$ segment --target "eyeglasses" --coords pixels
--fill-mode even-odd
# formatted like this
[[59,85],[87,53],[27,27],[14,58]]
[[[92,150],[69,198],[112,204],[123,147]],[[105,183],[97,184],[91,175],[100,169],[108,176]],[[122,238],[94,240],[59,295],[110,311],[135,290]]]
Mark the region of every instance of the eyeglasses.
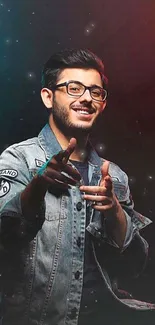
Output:
[[89,90],[91,98],[96,101],[103,102],[106,100],[107,96],[107,92],[104,88],[94,85],[89,87],[84,85],[80,82],[79,81],[75,81],[71,80],[72,81],[63,82],[65,83],[58,84],[52,87],[52,90],[55,90],[60,87],[66,86],[67,93],[71,96],[79,98],[77,97],[79,97],[83,95],[87,89]]

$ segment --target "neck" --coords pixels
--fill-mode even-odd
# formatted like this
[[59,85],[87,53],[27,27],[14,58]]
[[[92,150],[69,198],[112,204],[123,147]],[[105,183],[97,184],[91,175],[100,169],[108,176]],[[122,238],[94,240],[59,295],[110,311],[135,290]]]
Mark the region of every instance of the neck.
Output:
[[[73,160],[84,162],[87,158],[88,154],[89,154],[87,146],[88,140],[89,135],[83,134],[80,130],[77,132],[76,136],[65,135],[61,130],[57,128],[57,127],[54,122],[53,124],[53,119],[49,119],[49,125],[55,135],[57,140],[61,146],[64,151],[68,146],[70,139],[74,137],[75,139],[76,137],[77,144],[73,153],[71,154],[70,159]],[[82,137],[81,134],[82,133]]]

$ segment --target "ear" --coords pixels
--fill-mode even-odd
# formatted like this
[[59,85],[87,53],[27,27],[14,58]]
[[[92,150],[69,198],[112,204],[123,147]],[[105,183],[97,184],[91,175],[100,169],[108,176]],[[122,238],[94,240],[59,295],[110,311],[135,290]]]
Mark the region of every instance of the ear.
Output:
[[104,110],[106,106],[107,102],[105,101],[104,100],[102,107],[101,108],[101,112],[100,110],[101,114]]
[[43,102],[46,107],[50,109],[51,108],[52,108],[53,97],[53,93],[50,89],[46,88],[42,88],[41,91],[41,97]]

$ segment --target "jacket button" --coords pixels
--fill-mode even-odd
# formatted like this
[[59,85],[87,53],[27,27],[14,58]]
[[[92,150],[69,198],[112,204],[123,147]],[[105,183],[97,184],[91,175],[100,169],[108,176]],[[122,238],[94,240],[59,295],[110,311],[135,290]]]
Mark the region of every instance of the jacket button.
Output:
[[76,206],[76,207],[79,212],[82,208],[82,202],[78,202]]
[[75,274],[75,279],[78,280],[80,276],[80,272],[78,270]]
[[74,319],[76,316],[77,312],[77,308],[74,308],[71,310],[70,319]]
[[82,238],[78,237],[77,242],[77,246],[80,247],[81,245],[81,239]]

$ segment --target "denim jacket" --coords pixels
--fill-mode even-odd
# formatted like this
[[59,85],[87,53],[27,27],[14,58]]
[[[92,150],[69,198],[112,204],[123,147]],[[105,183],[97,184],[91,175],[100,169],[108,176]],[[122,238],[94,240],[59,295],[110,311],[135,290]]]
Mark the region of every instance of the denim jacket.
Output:
[[[83,281],[84,248],[85,238],[86,204],[82,198],[78,186],[72,186],[67,193],[53,195],[50,190],[46,192],[45,199],[40,206],[40,210],[32,222],[28,222],[22,214],[20,199],[21,193],[42,165],[53,155],[57,154],[61,148],[50,128],[48,123],[37,137],[12,145],[3,152],[0,159],[0,176],[1,180],[0,193],[0,241],[2,300],[1,314],[2,312],[1,325],[77,325],[79,312]],[[111,247],[114,256],[121,256],[136,238],[133,250],[140,246],[140,253],[136,261],[131,259],[131,265],[135,266],[135,270],[142,268],[145,263],[148,247],[147,243],[139,234],[139,230],[151,222],[149,219],[134,211],[129,189],[127,175],[116,165],[111,162],[109,172],[112,178],[115,193],[124,210],[128,224],[128,229],[123,249],[121,252],[115,242],[107,236],[106,229],[101,221],[101,214],[90,206],[90,222],[86,230],[91,234],[94,256],[99,269],[102,275],[107,294],[111,295],[118,304],[126,304],[118,298],[113,291],[110,277],[107,270],[96,253],[96,246]],[[89,181],[91,186],[99,184],[101,177],[100,168],[104,160],[99,157],[93,149],[89,158]],[[135,303],[132,308],[137,308]],[[79,277],[76,276],[78,270]]]

